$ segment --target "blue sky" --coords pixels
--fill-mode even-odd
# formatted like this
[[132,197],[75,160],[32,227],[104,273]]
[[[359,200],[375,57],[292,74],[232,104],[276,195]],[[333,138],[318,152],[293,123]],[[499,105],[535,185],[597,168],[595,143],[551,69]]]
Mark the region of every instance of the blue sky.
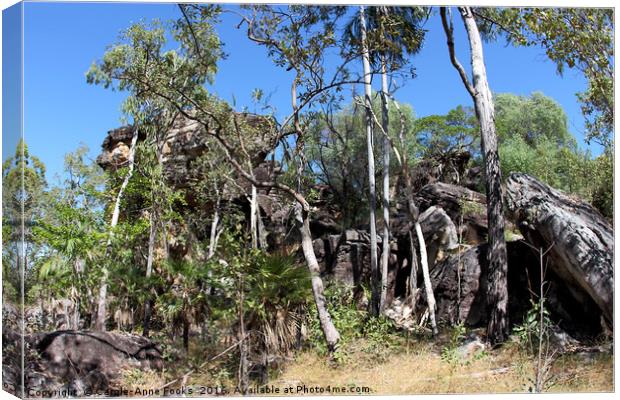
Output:
[[4,64],[2,70],[2,97],[13,101],[2,101],[3,160],[13,155],[19,138],[19,132],[21,132],[21,109],[20,105],[22,100],[21,84],[22,70],[20,54],[22,45],[19,33],[21,30],[21,6],[17,5],[3,11],[3,18],[2,33],[3,37],[2,58]]
[[[24,132],[30,151],[47,165],[49,181],[62,171],[64,153],[75,150],[80,143],[88,144],[92,158],[96,157],[107,131],[121,125],[120,105],[125,94],[86,84],[85,72],[93,61],[101,58],[107,46],[115,42],[121,30],[140,20],[179,18],[178,8],[173,4],[89,3],[33,3],[25,3],[24,32],[24,113]],[[568,70],[562,78],[555,73],[555,66],[539,48],[515,48],[500,42],[485,45],[486,62],[491,88],[495,93],[508,92],[525,95],[539,90],[561,103],[569,118],[569,128],[583,148],[587,148],[583,142],[584,122],[575,93],[585,89],[587,83],[580,73]],[[228,13],[217,28],[229,57],[222,61],[212,90],[230,102],[235,97],[237,108],[251,107],[250,93],[255,88],[261,88],[266,94],[273,93],[271,102],[284,115],[290,110],[289,85],[290,77],[267,58],[266,51],[247,39],[244,31],[235,29],[240,18]],[[432,16],[426,27],[428,31],[423,50],[414,60],[418,78],[405,83],[396,94],[398,100],[411,104],[418,116],[445,113],[459,104],[471,105],[471,100],[449,60],[444,35],[438,16]],[[468,47],[460,20],[455,19],[457,54],[463,64],[469,64]],[[598,154],[601,150],[592,145],[593,153]]]

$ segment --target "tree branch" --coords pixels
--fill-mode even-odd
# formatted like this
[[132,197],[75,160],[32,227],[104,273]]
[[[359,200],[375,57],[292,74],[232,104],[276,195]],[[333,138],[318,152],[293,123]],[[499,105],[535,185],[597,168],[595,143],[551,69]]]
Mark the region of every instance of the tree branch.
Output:
[[440,11],[443,28],[446,35],[450,58],[453,65],[458,72],[467,90],[473,99],[477,95],[474,88],[471,84],[463,67],[456,57],[455,53],[455,49],[453,35],[453,26],[451,22],[449,23],[447,18],[446,11],[446,7],[440,7]]

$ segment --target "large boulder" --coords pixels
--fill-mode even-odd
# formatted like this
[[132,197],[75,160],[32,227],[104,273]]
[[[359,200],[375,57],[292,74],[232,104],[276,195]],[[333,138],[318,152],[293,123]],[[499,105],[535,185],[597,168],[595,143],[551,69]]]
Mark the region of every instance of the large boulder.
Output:
[[[122,370],[130,368],[144,369],[161,369],[163,365],[162,353],[155,343],[144,337],[121,333],[80,331],[60,331],[22,335],[16,330],[5,327],[2,334],[3,346],[3,389],[21,397],[23,391],[27,397],[71,397],[82,396],[99,391],[119,390],[119,380]],[[22,356],[25,364],[22,370]]]
[[436,261],[443,259],[445,255],[444,251],[452,251],[458,248],[458,238],[457,229],[454,223],[443,209],[435,206],[432,206],[419,215],[419,220],[426,246],[429,269],[431,271]]
[[[347,229],[341,235],[328,234],[314,240],[314,250],[320,265],[322,274],[329,279],[349,286],[358,287],[363,283],[370,283],[370,235],[366,230],[354,229]],[[457,235],[455,226],[446,213],[440,207],[431,207],[421,214],[419,220],[426,243],[429,263],[431,269],[435,262],[444,258],[457,248]],[[394,220],[393,231],[394,239],[390,244],[390,253],[388,267],[388,288],[386,301],[388,305],[395,296],[401,295],[405,286],[403,281],[408,275],[408,261],[411,255],[408,233],[409,226],[403,217]],[[378,259],[380,262],[382,249],[383,236],[377,235]],[[414,246],[419,245],[414,237]],[[421,252],[417,251],[418,257]]]
[[115,382],[123,368],[132,367],[143,369],[151,368],[156,369],[161,369],[163,365],[162,353],[156,344],[150,340],[140,336],[109,332],[69,331],[57,331],[51,333],[38,335],[30,341],[39,355],[39,359],[27,383],[27,389],[34,390],[50,390],[62,388],[77,391],[78,395],[87,391],[103,390],[114,388]]
[[[471,326],[481,326],[486,324],[488,317],[486,295],[488,274],[487,252],[488,244],[474,246],[452,255],[436,265],[430,276],[436,300],[438,320],[452,324],[461,322]],[[596,304],[590,299],[581,295],[576,296],[563,279],[549,269],[545,276],[546,304],[553,320],[563,329],[578,337],[592,337],[601,332],[600,318],[601,313]],[[523,241],[507,242],[508,270],[508,293],[509,297],[508,310],[510,325],[521,324],[533,301],[537,301],[540,284],[540,264],[539,253]],[[419,305],[418,312],[422,312],[426,306],[423,298]]]
[[596,209],[580,200],[572,198],[558,190],[552,188],[527,174],[510,174],[506,184],[506,205],[519,229],[528,242],[537,249],[549,250],[550,267],[565,283],[567,288],[575,298],[584,299],[588,297],[597,304],[602,314],[610,325],[613,321],[614,276],[613,260],[614,256],[614,239],[612,226]]
[[471,190],[464,187],[441,182],[437,182],[425,186],[416,194],[415,200],[421,212],[422,212],[433,206],[441,207],[448,215],[457,227],[459,233],[463,240],[468,243],[476,244],[484,242],[488,225],[486,213],[486,196],[477,192]]
[[[203,125],[196,121],[180,116],[173,123],[170,130],[166,133],[162,149],[163,154],[164,174],[167,180],[177,188],[186,188],[192,171],[192,164],[202,155],[219,146],[215,139],[206,131]],[[263,162],[273,146],[273,131],[267,118],[249,113],[236,113],[233,118],[242,122],[240,125],[259,132],[246,138],[245,148],[250,156],[252,165],[256,167]],[[119,128],[109,131],[102,144],[102,151],[97,158],[97,162],[103,169],[112,170],[126,165],[129,153],[129,148],[134,130],[134,126],[124,126]],[[138,141],[142,141],[147,137],[139,131]]]
[[[315,251],[322,268],[322,273],[331,279],[346,285],[353,286],[358,286],[364,282],[368,282],[370,278],[370,236],[367,232],[362,230],[348,229],[340,235],[329,235],[314,241],[315,247]],[[378,254],[380,254],[382,240],[381,236],[378,236]]]

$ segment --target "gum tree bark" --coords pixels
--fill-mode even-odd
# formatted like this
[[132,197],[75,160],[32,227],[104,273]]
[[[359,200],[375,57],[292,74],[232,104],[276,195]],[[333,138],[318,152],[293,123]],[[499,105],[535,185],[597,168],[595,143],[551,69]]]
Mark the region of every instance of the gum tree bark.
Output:
[[384,54],[381,61],[382,65],[382,94],[381,98],[382,104],[382,125],[385,133],[382,144],[383,158],[383,230],[383,235],[381,261],[381,291],[379,311],[382,313],[386,306],[388,265],[390,252],[390,217],[389,213],[390,201],[390,181],[389,177],[390,167],[390,154],[391,148],[389,138],[389,110],[387,92],[388,94],[387,65],[387,61]]
[[370,265],[372,280],[372,292],[370,306],[372,315],[379,315],[380,291],[377,248],[376,215],[376,192],[375,175],[374,152],[373,123],[371,73],[367,40],[366,23],[364,6],[360,6],[360,13],[359,11],[363,67],[366,116],[366,126],[369,188],[369,201],[370,249]]
[[459,74],[474,103],[477,118],[480,124],[482,153],[485,170],[485,183],[487,198],[488,235],[489,251],[487,255],[489,268],[487,292],[487,305],[489,312],[489,320],[487,328],[487,337],[492,344],[502,343],[509,335],[509,324],[507,310],[508,297],[507,276],[507,258],[504,234],[505,223],[503,213],[503,204],[501,184],[501,175],[494,119],[494,105],[491,92],[488,83],[481,38],[474,16],[470,7],[464,6],[458,8],[468,36],[473,79],[471,84],[464,69],[455,56],[452,23],[448,21],[445,7],[441,8],[442,23],[446,34],[451,62]]
[[[107,243],[106,249],[106,253],[108,253],[111,246],[113,231],[118,222],[120,214],[120,204],[125,190],[133,174],[135,153],[138,137],[138,130],[134,129],[128,156],[128,171],[122,183],[116,198],[115,204],[110,225],[110,236]],[[107,289],[109,274],[108,268],[104,265],[101,281],[101,286],[99,291],[96,317],[94,323],[94,330],[99,331],[105,331],[106,309]]]
[[251,185],[250,209],[250,220],[251,240],[251,244],[254,249],[258,248],[258,240],[257,217],[257,189],[255,185]]
[[[311,282],[314,300],[322,330],[327,344],[328,349],[332,354],[336,351],[340,336],[332,320],[327,307],[327,303],[324,294],[324,287],[322,279],[320,276],[320,267],[315,254],[309,222],[309,212],[310,208],[304,198],[303,202],[298,201],[295,205],[295,216],[297,225],[300,232],[302,249],[311,277]],[[297,79],[292,83],[291,92],[291,102],[294,113],[293,120],[294,128],[300,138],[304,135],[299,119],[299,109],[297,103]],[[303,173],[303,148],[298,152],[301,158],[297,164],[298,187],[297,188],[298,194],[301,190],[301,177]]]

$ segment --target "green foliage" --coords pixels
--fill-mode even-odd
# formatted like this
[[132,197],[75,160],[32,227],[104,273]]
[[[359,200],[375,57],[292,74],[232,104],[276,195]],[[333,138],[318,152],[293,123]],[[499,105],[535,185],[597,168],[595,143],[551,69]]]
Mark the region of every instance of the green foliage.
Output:
[[[382,57],[386,58],[388,70],[395,71],[401,68],[408,62],[409,58],[421,50],[426,31],[422,27],[428,16],[427,11],[422,7],[403,7],[371,6],[366,8],[365,13],[366,17],[367,45],[370,55],[370,61],[375,65],[379,65]],[[360,31],[359,18],[355,15],[345,29],[345,37],[349,47],[342,50],[360,54],[360,41],[361,35]]]
[[608,148],[612,143],[614,112],[613,79],[614,35],[613,8],[516,8],[496,9],[489,8],[477,10],[486,16],[485,23],[495,21],[509,41],[516,45],[527,46],[541,46],[549,58],[556,63],[558,73],[562,74],[567,67],[576,69],[582,72],[588,81],[588,87],[585,92],[578,93],[577,97],[582,104],[582,111],[586,119],[587,139],[596,141]]
[[613,218],[614,206],[614,160],[613,149],[608,149],[600,156],[594,159],[590,170],[594,176],[593,183],[592,204],[606,217],[610,219]]
[[538,346],[540,337],[542,334],[544,340],[548,340],[548,330],[552,323],[549,317],[549,313],[547,309],[543,309],[543,321],[544,327],[541,327],[540,322],[540,310],[541,304],[530,299],[531,306],[526,315],[522,323],[513,327],[513,332],[517,337],[520,346],[534,356],[538,350]]
[[[307,157],[311,175],[316,180],[329,186],[333,195],[331,202],[337,206],[341,213],[341,223],[346,227],[354,227],[364,222],[364,215],[368,215],[363,210],[368,208],[367,200],[368,186],[367,155],[366,138],[358,133],[365,130],[365,113],[363,108],[354,102],[342,108],[314,114],[312,119],[308,121]],[[403,104],[400,112],[394,107],[389,108],[389,131],[393,141],[397,142],[400,132],[409,138],[413,135],[415,116],[411,106]],[[381,115],[381,100],[376,96],[373,100],[373,109],[376,115]],[[383,168],[381,163],[377,163],[375,172],[378,180],[381,175]],[[407,140],[408,151],[414,152],[415,141]],[[375,154],[380,154],[379,148],[381,141],[375,140]],[[394,159],[392,169],[398,168]]]
[[591,159],[590,154],[579,149],[574,138],[568,131],[566,114],[554,100],[540,93],[534,93],[529,97],[517,96],[510,94],[500,94],[496,96],[496,123],[500,144],[499,149],[502,174],[505,179],[512,172],[527,173],[558,189],[578,195],[586,201],[591,202],[606,216],[611,216],[610,175],[613,168],[604,154],[596,160]]
[[209,280],[209,269],[199,263],[184,260],[178,261],[168,259],[163,263],[160,277],[156,275],[150,280],[167,286],[161,295],[157,297],[155,305],[157,312],[169,326],[179,329],[184,324],[196,323],[194,324],[204,323],[209,309],[209,303],[208,294],[205,289],[205,285]]
[[450,336],[450,340],[448,344],[442,348],[441,353],[441,358],[443,361],[448,363],[454,368],[463,362],[463,357],[459,353],[459,347],[465,337],[466,329],[463,323],[459,323],[453,327]]
[[421,118],[415,121],[414,130],[417,140],[420,144],[418,152],[412,159],[419,158],[440,158],[448,154],[461,151],[468,151],[474,156],[479,154],[479,130],[476,117],[470,107],[457,106],[456,108],[449,111],[445,116],[437,115],[433,115]]
[[612,214],[612,198],[613,200],[611,177],[613,167],[606,155],[602,155],[593,160],[588,153],[575,148],[561,147],[547,140],[541,140],[533,147],[525,142],[521,137],[512,137],[500,143],[500,160],[503,177],[507,177],[511,172],[519,172],[526,173],[535,177],[555,188],[580,196],[583,200],[590,202],[609,218]]
[[[17,145],[14,156],[5,160],[2,167],[2,180],[3,184],[2,203],[3,249],[2,253],[3,271],[3,288],[11,287],[14,294],[18,295],[22,290],[24,284],[24,295],[27,295],[34,282],[37,266],[44,250],[39,244],[33,229],[44,218],[46,197],[45,192],[47,185],[45,177],[45,167],[39,159],[30,153],[27,144],[21,139]],[[22,282],[21,271],[23,269],[24,278]],[[19,298],[12,299],[17,302]]]
[[[335,326],[340,335],[339,345],[340,349],[336,354],[337,357],[343,357],[346,353],[345,348],[355,339],[361,337],[366,312],[358,310],[350,287],[333,284],[326,288],[325,293],[326,301],[330,315]],[[328,349],[324,340],[317,311],[315,307],[311,307],[308,314],[309,328],[309,340],[312,347],[316,348],[320,355],[324,355],[328,354]]]
[[204,270],[208,272],[203,281],[214,290],[208,298],[213,322],[219,321],[228,326],[239,324],[239,311],[243,310],[246,331],[255,331],[260,332],[250,338],[255,348],[270,354],[286,354],[295,347],[298,333],[302,328],[302,317],[307,303],[311,298],[310,276],[307,268],[296,263],[293,257],[281,254],[270,254],[258,249],[252,249],[247,246],[248,241],[244,234],[244,227],[239,222],[230,224],[220,239],[216,256],[208,261]]
[[[348,355],[354,348],[360,350],[376,361],[385,360],[396,343],[395,329],[391,321],[383,316],[373,317],[366,311],[359,310],[354,297],[352,288],[345,285],[333,283],[324,290],[331,318],[340,335],[339,349],[333,356],[338,363],[346,363],[350,361]],[[315,307],[311,307],[308,314],[309,335],[309,343],[320,355],[327,355],[328,351],[323,336],[317,312]]]
[[363,327],[363,333],[367,341],[363,349],[367,353],[371,355],[376,361],[386,361],[390,353],[394,348],[396,344],[395,336],[394,335],[395,329],[393,323],[386,317],[381,315],[379,316],[368,316]]
[[494,99],[495,107],[496,129],[500,142],[507,139],[519,137],[526,143],[533,147],[542,142],[548,142],[560,147],[566,147],[571,148],[576,146],[576,142],[573,136],[569,133],[567,117],[564,111],[556,101],[540,92],[534,92],[528,97],[505,93],[497,94]]

